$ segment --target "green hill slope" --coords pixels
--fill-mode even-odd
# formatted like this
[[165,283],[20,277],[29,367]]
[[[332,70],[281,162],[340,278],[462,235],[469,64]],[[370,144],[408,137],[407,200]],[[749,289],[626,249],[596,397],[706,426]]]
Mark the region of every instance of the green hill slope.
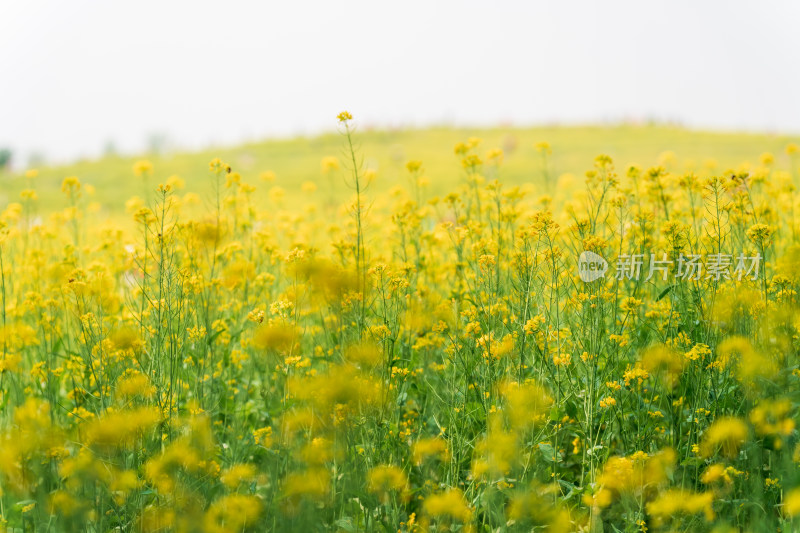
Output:
[[[546,167],[552,182],[563,173],[581,174],[591,166],[594,156],[601,153],[611,155],[620,171],[631,163],[646,167],[662,162],[675,171],[720,172],[749,162],[755,165],[763,152],[774,153],[779,167],[788,168],[789,162],[784,150],[787,143],[796,140],[789,137],[761,134],[721,133],[691,131],[673,127],[624,125],[616,127],[563,127],[468,129],[435,128],[420,130],[381,131],[358,131],[357,138],[365,166],[376,171],[373,190],[386,190],[406,179],[405,163],[409,160],[421,160],[429,183],[429,193],[434,195],[449,191],[462,175],[458,158],[452,153],[455,143],[474,137],[482,138],[479,153],[502,147],[505,155],[499,178],[508,185],[530,182],[544,187],[544,160],[534,144],[545,141],[553,148]],[[311,182],[339,197],[348,193],[340,178],[325,175],[321,167],[322,158],[335,156],[342,160],[343,140],[336,132],[316,137],[276,140],[196,152],[171,154],[166,156],[114,157],[40,169],[36,184],[40,207],[47,208],[62,205],[60,185],[65,176],[76,175],[83,183],[94,187],[93,198],[112,214],[121,212],[127,199],[150,189],[132,171],[133,164],[143,157],[154,164],[153,186],[173,175],[183,177],[189,190],[201,193],[209,188],[208,161],[219,156],[242,175],[242,179],[257,186],[259,195],[276,186],[284,189],[288,203],[303,195],[302,184]],[[0,201],[15,202],[26,185],[24,175],[1,175]],[[275,176],[264,181],[267,172]]]

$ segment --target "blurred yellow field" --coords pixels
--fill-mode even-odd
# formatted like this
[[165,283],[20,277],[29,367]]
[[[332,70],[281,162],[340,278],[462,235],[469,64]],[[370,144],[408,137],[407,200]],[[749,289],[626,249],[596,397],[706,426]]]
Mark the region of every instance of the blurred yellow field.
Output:
[[361,132],[347,111],[337,116],[340,134],[162,157],[112,158],[3,176],[6,206],[0,215],[0,293],[3,303],[0,379],[0,531],[242,532],[247,531],[627,531],[794,531],[800,523],[800,444],[796,427],[800,397],[798,193],[800,150],[790,137],[705,133],[662,127],[567,128]]

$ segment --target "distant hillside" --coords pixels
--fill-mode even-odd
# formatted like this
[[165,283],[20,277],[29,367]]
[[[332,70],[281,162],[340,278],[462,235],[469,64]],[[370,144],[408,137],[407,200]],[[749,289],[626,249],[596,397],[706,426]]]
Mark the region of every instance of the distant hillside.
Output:
[[[720,172],[747,162],[756,164],[762,152],[773,152],[778,167],[788,168],[789,161],[784,151],[785,146],[796,139],[773,135],[690,131],[674,127],[625,125],[616,127],[561,127],[474,129],[434,129],[390,131],[358,131],[357,136],[364,165],[376,171],[374,190],[386,190],[406,179],[405,163],[409,160],[421,160],[430,183],[429,192],[434,195],[450,190],[462,175],[458,159],[453,152],[454,145],[471,137],[481,137],[480,154],[497,147],[504,149],[504,161],[499,178],[508,185],[530,182],[544,187],[543,159],[535,144],[546,141],[553,148],[546,167],[552,183],[564,172],[578,176],[591,167],[594,156],[604,152],[612,157],[621,172],[631,163],[646,167],[662,162],[676,171]],[[83,183],[94,187],[93,198],[111,213],[121,212],[127,199],[134,195],[142,195],[146,187],[131,169],[138,159],[149,159],[154,167],[152,187],[174,174],[184,178],[188,189],[200,193],[209,189],[208,161],[217,156],[226,161],[263,195],[273,186],[283,187],[288,202],[304,194],[301,186],[308,181],[338,196],[347,194],[340,175],[325,175],[321,167],[323,158],[335,156],[342,160],[342,138],[335,133],[312,138],[276,140],[206,151],[172,154],[167,156],[113,157],[38,170],[36,188],[42,207],[56,206],[63,202],[59,186],[65,176],[77,175]],[[17,201],[20,191],[27,187],[24,175],[4,175],[0,187],[0,201]]]

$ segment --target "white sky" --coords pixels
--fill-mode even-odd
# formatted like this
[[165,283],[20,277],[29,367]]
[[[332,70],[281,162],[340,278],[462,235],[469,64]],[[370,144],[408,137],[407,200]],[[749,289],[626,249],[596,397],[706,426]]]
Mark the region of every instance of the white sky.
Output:
[[337,112],[348,108],[362,127],[440,124],[536,124],[658,119],[676,121],[693,127],[800,132],[800,1],[619,0],[530,2],[405,0],[401,2],[276,1],[263,2],[175,0],[58,1],[0,0],[0,146],[11,146],[19,161],[35,150],[56,161],[99,154],[109,140],[122,152],[142,150],[150,133],[163,133],[177,145],[188,148],[334,129]]

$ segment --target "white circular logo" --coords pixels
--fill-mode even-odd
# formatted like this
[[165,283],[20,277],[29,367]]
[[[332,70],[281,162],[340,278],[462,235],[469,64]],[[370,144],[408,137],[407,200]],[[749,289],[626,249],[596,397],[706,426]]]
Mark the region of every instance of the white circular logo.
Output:
[[578,266],[579,276],[582,281],[589,283],[601,278],[604,277],[608,269],[608,263],[602,256],[590,251],[583,251],[579,257]]

